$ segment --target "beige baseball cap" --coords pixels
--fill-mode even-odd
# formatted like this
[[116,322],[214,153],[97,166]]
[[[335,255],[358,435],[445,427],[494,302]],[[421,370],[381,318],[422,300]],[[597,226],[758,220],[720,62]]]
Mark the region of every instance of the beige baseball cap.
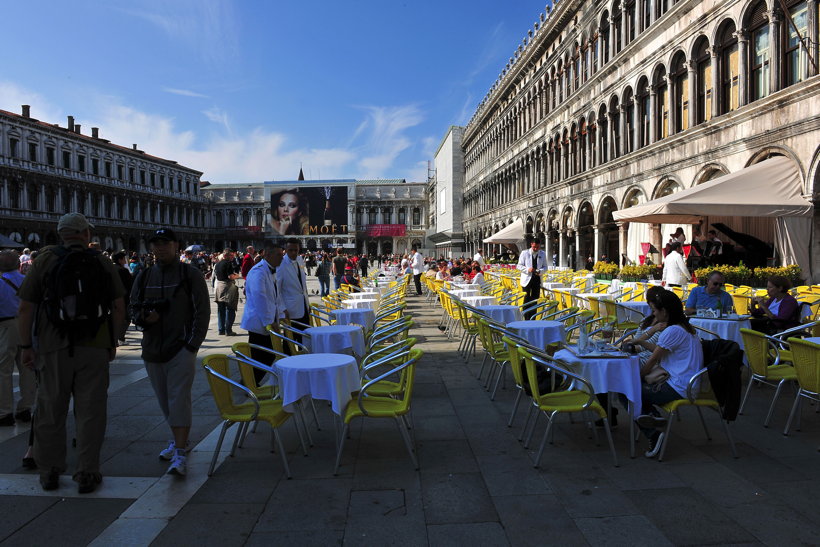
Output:
[[83,214],[74,212],[63,215],[59,220],[57,230],[62,231],[64,230],[78,232],[94,227],[86,218]]

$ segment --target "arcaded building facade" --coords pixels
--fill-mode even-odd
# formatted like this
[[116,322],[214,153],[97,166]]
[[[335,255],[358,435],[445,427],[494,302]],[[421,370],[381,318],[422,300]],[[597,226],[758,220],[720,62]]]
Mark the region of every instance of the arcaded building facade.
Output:
[[[802,176],[804,199],[815,204],[812,253],[817,262],[819,225],[816,205],[820,200],[820,79],[818,75],[818,0],[751,0],[704,2],[696,0],[632,0],[605,2],[563,0],[541,14],[465,128],[463,147],[465,156],[464,231],[469,252],[479,248],[485,238],[519,217],[526,222],[527,232],[545,242],[549,256],[556,254],[561,265],[581,265],[581,257],[626,254],[635,261],[646,241],[659,247],[668,237],[665,225],[614,223],[611,213],[742,169],[776,154],[790,158]],[[743,218],[734,229],[766,239],[773,237],[771,221]],[[712,217],[706,223],[724,220]]]
[[0,110],[0,223],[2,234],[33,249],[58,242],[56,227],[60,216],[69,211],[83,212],[95,226],[92,236],[104,249],[146,251],[145,237],[160,225],[176,229],[183,243],[202,241],[208,202],[199,192],[201,172],[180,165],[176,162],[147,154],[134,145],[130,148],[122,147],[100,137],[98,128],[91,128],[91,135],[82,134],[82,127],[69,116],[65,128],[32,118],[29,106],[23,106],[20,114]]

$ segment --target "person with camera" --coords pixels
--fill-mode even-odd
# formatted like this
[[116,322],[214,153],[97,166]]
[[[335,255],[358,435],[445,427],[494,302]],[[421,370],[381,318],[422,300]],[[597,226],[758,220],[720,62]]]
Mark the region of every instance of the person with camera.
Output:
[[124,310],[124,289],[112,262],[98,251],[89,249],[91,225],[81,213],[68,213],[60,218],[56,229],[63,245],[47,247],[33,263],[19,290],[20,303],[18,319],[20,359],[23,365],[36,371],[38,382],[34,431],[34,458],[40,470],[40,485],[47,491],[59,488],[59,476],[66,468],[66,421],[70,401],[73,396],[76,427],[77,469],[73,477],[81,494],[93,492],[102,480],[100,473],[100,454],[107,422],[107,393],[109,382],[109,362],[116,357],[116,337],[123,327]]
[[234,323],[239,300],[239,292],[235,280],[240,277],[234,263],[234,250],[230,248],[225,248],[220,261],[215,265],[214,272],[217,280],[214,293],[214,299],[217,304],[218,324],[218,331],[220,335],[236,336],[236,334],[232,329]]
[[160,228],[148,239],[157,264],[140,273],[135,280],[130,299],[131,320],[143,330],[142,355],[149,378],[162,411],[173,437],[168,447],[160,452],[159,458],[171,462],[168,473],[183,476],[187,473],[186,460],[188,441],[192,420],[192,407],[191,390],[196,371],[195,366],[197,353],[207,333],[210,319],[209,292],[202,273],[198,268],[181,262],[177,259],[179,244],[174,232],[167,228]]

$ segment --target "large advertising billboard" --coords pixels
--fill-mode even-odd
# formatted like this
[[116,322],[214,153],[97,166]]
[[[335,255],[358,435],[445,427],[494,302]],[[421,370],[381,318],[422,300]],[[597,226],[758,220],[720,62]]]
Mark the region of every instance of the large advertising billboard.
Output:
[[326,186],[317,184],[308,186],[279,186],[269,185],[271,212],[267,231],[272,235],[331,235],[348,233],[348,186]]

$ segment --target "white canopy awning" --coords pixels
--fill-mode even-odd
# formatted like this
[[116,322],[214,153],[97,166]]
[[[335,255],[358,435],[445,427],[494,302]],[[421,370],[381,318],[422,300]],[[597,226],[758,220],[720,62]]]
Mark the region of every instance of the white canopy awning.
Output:
[[812,204],[802,197],[802,185],[800,175],[794,163],[786,157],[778,156],[685,190],[613,213],[614,220],[621,221],[673,224],[695,224],[704,216],[712,215],[717,216],[794,217],[810,217],[812,213]]
[[484,243],[500,244],[518,244],[525,239],[525,226],[522,219],[518,218],[509,225],[499,231],[491,236],[483,240]]
[[802,184],[800,174],[792,160],[782,156],[777,156],[686,190],[612,213],[615,221],[672,224],[696,224],[705,216],[770,217],[775,219],[776,237],[774,243],[784,264],[798,264],[811,279],[813,275],[813,266],[809,252],[811,233],[812,204],[802,196]]

